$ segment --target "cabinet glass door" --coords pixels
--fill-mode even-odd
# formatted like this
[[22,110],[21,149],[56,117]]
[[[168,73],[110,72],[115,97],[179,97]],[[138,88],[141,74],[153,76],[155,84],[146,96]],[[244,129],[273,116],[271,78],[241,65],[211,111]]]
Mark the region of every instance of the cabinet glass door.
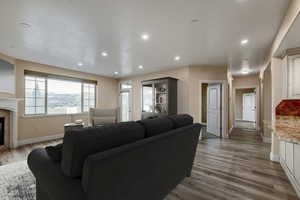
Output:
[[167,82],[163,81],[162,81],[154,84],[155,96],[155,113],[162,114],[167,114],[168,98],[168,87]]
[[149,85],[143,85],[142,92],[143,98],[143,102],[142,111],[145,112],[153,112],[154,108],[154,104],[153,99],[154,101],[153,94],[153,85],[151,84],[147,84]]

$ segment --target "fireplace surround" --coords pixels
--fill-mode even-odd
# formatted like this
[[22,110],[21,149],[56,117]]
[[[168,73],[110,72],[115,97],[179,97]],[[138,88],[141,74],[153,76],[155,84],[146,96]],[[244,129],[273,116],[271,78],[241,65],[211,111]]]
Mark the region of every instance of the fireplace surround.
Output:
[[[13,98],[0,98],[0,119],[4,118],[4,122],[2,126],[3,126],[4,138],[3,142],[4,146],[8,147],[9,148],[14,148],[18,147],[18,128],[17,123],[18,125],[18,119],[17,115],[18,107],[17,99]],[[0,143],[1,141],[1,137],[0,139]],[[2,147],[1,142],[0,144]]]

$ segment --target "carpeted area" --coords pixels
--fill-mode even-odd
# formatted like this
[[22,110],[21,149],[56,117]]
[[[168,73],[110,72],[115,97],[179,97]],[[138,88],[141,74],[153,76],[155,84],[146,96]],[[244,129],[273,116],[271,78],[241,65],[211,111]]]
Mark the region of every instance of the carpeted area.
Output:
[[34,200],[36,199],[35,194],[36,194],[35,183],[35,179],[33,175],[30,171],[27,165],[26,161],[23,161],[14,163],[8,165],[0,166],[0,199],[3,200]]

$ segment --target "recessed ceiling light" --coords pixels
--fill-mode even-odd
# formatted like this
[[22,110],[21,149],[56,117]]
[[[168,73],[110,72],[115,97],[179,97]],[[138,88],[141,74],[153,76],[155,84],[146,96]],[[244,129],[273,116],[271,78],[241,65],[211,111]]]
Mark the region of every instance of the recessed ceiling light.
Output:
[[191,21],[192,23],[196,23],[199,22],[199,19],[192,19]]
[[83,66],[83,63],[81,62],[76,63],[79,65],[77,66]]
[[27,29],[31,28],[31,25],[27,23],[23,22],[19,23],[19,24],[22,28]]
[[104,57],[107,57],[108,55],[108,53],[107,52],[103,52],[100,54]]
[[118,75],[120,73],[116,71],[116,72],[113,73],[116,75]]
[[141,38],[146,41],[147,39],[148,41],[150,36],[147,34],[142,34]]
[[139,69],[143,69],[144,68],[143,65],[139,65]]
[[178,56],[174,57],[175,62],[176,61],[179,61],[181,59],[180,56]]
[[244,74],[249,74],[249,70],[245,69],[244,70],[243,69],[241,73]]
[[241,41],[241,44],[244,45],[248,44],[249,40],[247,39],[245,39]]

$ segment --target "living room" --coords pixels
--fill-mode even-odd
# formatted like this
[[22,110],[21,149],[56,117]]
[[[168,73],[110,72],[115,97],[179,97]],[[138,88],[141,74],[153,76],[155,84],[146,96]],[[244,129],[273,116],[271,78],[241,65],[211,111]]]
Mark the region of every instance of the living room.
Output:
[[299,82],[297,78],[299,66],[300,42],[297,36],[300,30],[300,0],[261,1],[233,0],[222,2],[205,0],[186,2],[181,0],[164,2],[134,1],[111,2],[106,0],[82,2],[77,0],[49,1],[38,2],[31,0],[24,2],[11,0],[2,2],[0,24],[0,199],[10,200],[115,199],[170,199],[298,199],[300,192],[299,132]]

